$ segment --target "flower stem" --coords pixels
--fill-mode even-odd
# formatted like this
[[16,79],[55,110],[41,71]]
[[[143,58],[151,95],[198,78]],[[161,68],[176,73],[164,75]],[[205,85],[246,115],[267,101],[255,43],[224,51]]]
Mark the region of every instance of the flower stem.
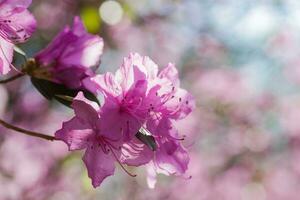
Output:
[[15,80],[25,75],[26,74],[20,73],[16,75],[4,80],[0,80],[0,84],[4,84]]
[[54,141],[52,140],[57,140],[56,138],[52,136],[39,133],[23,129],[10,124],[6,122],[1,119],[0,120],[0,124],[1,124],[8,129],[10,129],[24,134],[27,135],[35,137],[37,137],[47,140]]

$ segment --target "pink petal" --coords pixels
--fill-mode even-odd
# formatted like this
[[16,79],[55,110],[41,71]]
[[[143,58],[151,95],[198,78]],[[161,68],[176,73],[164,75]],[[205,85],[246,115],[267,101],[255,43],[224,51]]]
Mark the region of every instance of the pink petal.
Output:
[[158,71],[158,67],[150,58],[146,56],[146,57],[143,58],[143,65],[145,68],[147,72],[147,78],[151,80],[153,80],[157,77]]
[[127,59],[127,63],[128,63],[132,66],[137,66],[139,69],[141,71],[146,75],[147,79],[151,80],[156,78],[157,76],[158,71],[158,67],[150,58],[146,56],[144,57],[140,55],[137,53],[131,53]]
[[78,37],[76,41],[75,41],[66,48],[61,57],[61,63],[62,65],[71,66],[81,66],[87,68],[93,67],[98,65],[100,61],[100,56],[102,55],[103,49],[103,39],[98,36],[85,33],[85,35],[80,36],[79,34]]
[[[59,44],[66,47],[64,47],[61,55],[57,55],[60,59],[60,65],[62,65],[57,68],[62,68],[77,66],[77,67],[88,68],[98,65],[100,61],[100,56],[102,55],[104,43],[102,38],[96,35],[89,34],[86,30],[82,22],[77,15],[74,19],[74,23],[72,28],[67,31],[63,31],[63,34],[56,38],[57,41],[63,39],[63,41],[66,45]],[[69,40],[68,37],[72,37],[74,39]],[[56,50],[52,48],[52,52]]]
[[8,42],[1,37],[0,38],[0,71],[0,75],[3,75],[8,73],[11,69],[10,65],[12,61],[13,57],[13,44]]
[[152,135],[160,137],[162,136],[164,137],[168,137],[168,136],[177,134],[177,130],[174,127],[171,120],[169,118],[165,117],[159,117],[161,118],[155,117],[153,117],[147,120],[147,128],[151,133]]
[[138,131],[141,126],[140,122],[134,117],[126,112],[122,111],[122,109],[116,104],[112,101],[106,101],[101,110],[101,119],[103,123],[101,125],[102,134],[112,139],[118,139],[121,137],[123,137],[125,141],[129,141]]
[[[147,81],[143,80],[140,80],[135,83],[125,95],[122,105],[124,108],[125,106],[129,113],[134,113],[137,118],[143,119],[145,116],[146,118],[147,110],[142,104],[144,103],[144,102],[147,89]],[[144,120],[141,120],[141,122],[142,124]]]
[[178,71],[175,66],[175,65],[171,63],[170,62],[166,68],[165,68],[160,72],[158,77],[162,79],[166,79],[173,83],[173,86],[178,87],[179,87],[179,82]]
[[90,69],[86,69],[75,67],[71,68],[67,68],[59,69],[55,71],[55,77],[54,77],[58,83],[61,83],[65,85],[70,88],[82,88],[82,84],[81,80],[82,80],[88,76],[93,75],[94,75],[94,72]]
[[0,35],[5,39],[11,42],[16,43],[20,43],[25,41],[32,35],[36,28],[36,21],[32,14],[27,10],[25,9],[21,12],[14,12],[10,13],[8,16],[0,16],[0,18],[4,18],[5,20],[10,22],[5,23],[5,22],[1,23],[1,33]]
[[77,35],[84,35],[86,33],[86,29],[85,29],[84,25],[79,16],[75,16],[73,22],[73,32]]
[[[62,31],[54,38],[50,44],[36,55],[35,56],[36,60],[40,63],[39,64],[45,65],[43,66],[53,65],[53,59],[59,59],[62,54],[64,50],[65,49],[66,49],[69,44],[70,43],[76,39],[76,35],[75,37],[71,32],[70,28],[67,26],[66,26],[63,31]],[[57,66],[52,66],[55,67]]]
[[121,149],[121,154],[120,161],[125,164],[132,166],[139,166],[148,163],[153,157],[153,151],[150,150],[145,144],[141,143],[138,139],[134,137],[130,142],[124,143]]
[[121,85],[123,92],[127,92],[137,81],[146,79],[146,75],[142,68],[139,66],[142,65],[142,58],[140,55],[136,54],[130,54],[130,56],[125,58],[124,57],[123,63],[120,68],[116,73],[116,78],[117,82]]
[[93,132],[89,125],[83,123],[75,117],[68,122],[64,122],[62,128],[55,133],[55,137],[63,141],[68,145],[70,151],[71,150],[77,150],[86,148],[88,143],[89,138],[92,136]]
[[148,164],[146,170],[147,168],[147,182],[148,186],[150,189],[154,189],[157,181],[157,175],[155,170],[155,166],[154,166],[153,162],[152,162]]
[[176,91],[173,98],[168,101],[167,101],[165,105],[169,113],[169,116],[174,119],[182,119],[184,118],[195,109],[195,100],[193,96],[185,90],[180,88],[176,90]]
[[47,68],[52,73],[53,79],[72,88],[81,88],[83,78],[89,77],[93,75],[100,62],[100,57],[103,51],[103,40],[99,36],[90,34],[86,31],[81,20],[77,16],[74,19],[74,24],[72,28],[66,26],[52,41],[48,46],[37,54],[35,58],[40,65]]
[[78,17],[74,17],[74,25],[71,30],[67,25],[64,30],[59,33],[47,47],[47,48],[38,53],[36,57],[42,64],[47,65],[51,64],[51,60],[55,59],[59,59],[59,64],[55,67],[60,69],[65,68],[71,68],[75,67],[88,68],[98,65],[100,60],[100,57],[103,51],[103,47],[104,43],[101,37],[87,33],[81,21]]
[[2,7],[3,6],[18,7],[25,8],[29,7],[30,3],[31,5],[32,0],[3,0],[2,2],[1,0],[0,7],[1,9]]
[[99,117],[98,113],[99,109],[99,107],[97,104],[97,103],[91,101],[85,98],[82,92],[79,92],[75,98],[74,99],[72,105],[72,107],[74,110],[76,117],[84,123],[89,124],[92,128],[96,128],[94,127],[98,126]]
[[114,75],[109,72],[102,75],[97,75],[93,77],[84,79],[83,82],[84,87],[88,89],[90,91],[94,93],[101,92],[106,96],[113,98],[121,94],[121,89],[115,80]]
[[189,160],[189,156],[186,150],[180,144],[176,144],[176,142],[166,142],[161,144],[161,148],[156,152],[155,163],[157,167],[156,169],[157,173],[162,173],[166,175],[173,175],[171,174],[178,175],[183,175],[186,171],[188,167]]
[[88,175],[92,180],[92,184],[95,188],[99,186],[105,178],[114,174],[115,167],[114,164],[114,159],[112,155],[110,153],[106,154],[102,151],[101,146],[100,148],[98,145],[89,146],[84,155],[83,160],[86,166],[88,171]]
[[120,68],[116,73],[116,79],[117,81],[121,86],[124,92],[128,91],[137,81],[150,79],[154,79],[157,75],[157,71],[158,67],[151,59],[147,57],[143,57],[136,53],[131,53],[128,57],[124,58],[123,63]]

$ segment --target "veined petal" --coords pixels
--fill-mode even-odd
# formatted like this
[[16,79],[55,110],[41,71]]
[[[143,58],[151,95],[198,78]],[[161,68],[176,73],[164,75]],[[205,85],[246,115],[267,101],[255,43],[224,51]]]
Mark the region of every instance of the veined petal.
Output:
[[175,130],[171,120],[166,117],[157,117],[155,116],[147,120],[147,128],[150,132],[152,135],[160,137],[160,136],[167,137],[174,134],[172,133],[175,132],[177,133],[176,128]]
[[64,141],[68,146],[70,151],[71,150],[78,150],[86,148],[88,144],[90,139],[89,138],[93,135],[93,131],[88,124],[85,124],[80,121],[76,116],[69,121],[63,123],[62,129],[58,130],[55,134],[55,137],[60,140]]
[[134,82],[134,74],[133,61],[130,56],[129,57],[125,57],[121,66],[116,72],[115,76],[123,91],[128,91],[131,86],[132,88],[132,86]]
[[173,84],[175,87],[179,87],[179,82],[178,71],[175,66],[174,64],[170,63],[169,63],[167,67],[166,67],[160,72],[158,77],[162,79],[166,79],[173,83]]
[[97,75],[93,77],[84,79],[83,82],[84,87],[93,93],[96,93],[101,92],[106,96],[111,97],[115,97],[121,94],[121,89],[117,83],[116,84],[114,76],[112,73],[108,72],[103,75]]
[[167,109],[169,117],[177,120],[178,119],[182,119],[186,117],[195,107],[195,100],[193,96],[185,90],[180,88],[178,88],[174,94],[174,98],[173,98],[169,100],[165,103],[165,106]]
[[154,153],[144,144],[134,137],[132,140],[126,143],[124,143],[121,149],[121,152],[120,161],[125,164],[132,166],[138,166],[143,165],[150,162],[150,161],[153,157]]
[[13,57],[13,47],[14,45],[12,43],[8,42],[1,37],[0,38],[0,71],[0,75],[3,75],[8,73],[11,69],[10,65],[12,61]]
[[155,79],[157,75],[158,67],[149,57],[143,57],[136,53],[131,53],[128,57],[124,58],[123,63],[120,68],[116,73],[116,79],[121,86],[123,90],[124,91],[128,91],[137,81],[144,80],[151,80]]
[[155,161],[156,169],[157,173],[161,173],[167,175],[173,175],[171,174],[178,175],[183,175],[186,171],[188,167],[189,160],[189,156],[187,152],[182,146],[182,145],[174,141],[169,141],[162,144],[160,144],[160,148],[159,149],[156,153],[154,163]]
[[156,79],[158,72],[158,68],[157,64],[153,63],[155,62],[148,57],[146,55],[143,59],[143,65],[147,72],[147,78],[148,80],[152,80]]
[[[32,34],[35,31],[36,27],[36,23],[35,19],[31,13],[27,10],[25,9],[20,12],[13,12],[13,13],[9,15],[4,17],[5,21],[0,23],[0,36],[1,36],[8,41],[12,42],[13,43],[18,43],[26,41]],[[2,18],[1,15],[0,18]]]
[[102,151],[101,147],[95,144],[88,147],[84,155],[83,160],[87,168],[88,174],[92,181],[92,184],[95,188],[99,186],[105,178],[114,174],[115,167],[114,163],[114,159],[112,155],[110,153],[106,154]]

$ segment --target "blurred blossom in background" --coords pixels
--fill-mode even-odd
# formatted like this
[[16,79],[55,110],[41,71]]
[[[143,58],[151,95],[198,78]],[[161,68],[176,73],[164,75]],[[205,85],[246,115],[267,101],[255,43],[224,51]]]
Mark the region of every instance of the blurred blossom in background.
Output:
[[[33,4],[30,8],[38,22],[38,29],[30,40],[21,46],[29,55],[33,55],[48,43],[65,24],[70,24],[74,15],[80,15],[89,31],[104,38],[105,48],[99,72],[114,71],[122,62],[121,58],[127,56],[131,52],[138,52],[142,55],[147,55],[155,60],[159,66],[166,66],[169,61],[176,64],[180,71],[182,84],[197,98],[197,108],[190,116],[176,125],[182,134],[186,135],[185,146],[190,151],[191,159],[186,178],[160,176],[155,189],[148,189],[146,181],[146,169],[139,169],[137,178],[128,177],[122,170],[117,170],[116,175],[106,180],[98,189],[93,189],[81,159],[81,153],[67,152],[67,147],[59,142],[48,142],[18,134],[0,127],[0,199],[52,200],[56,199],[67,200],[79,199],[154,200],[183,200],[187,199],[208,200],[299,200],[300,182],[300,2],[296,0],[246,0],[242,1],[230,0],[124,0],[120,1],[82,0],[33,0]],[[72,111],[55,103],[49,103],[31,87],[28,80],[21,79],[0,88],[0,116],[4,115],[13,123],[30,129],[52,134],[61,127],[61,121],[68,119],[72,115]],[[19,62],[16,57],[15,63]]]

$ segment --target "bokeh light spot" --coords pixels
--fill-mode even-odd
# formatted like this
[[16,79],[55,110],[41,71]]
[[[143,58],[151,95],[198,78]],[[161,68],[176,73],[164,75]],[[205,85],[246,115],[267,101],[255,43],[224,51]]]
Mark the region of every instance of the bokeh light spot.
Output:
[[100,28],[101,23],[97,9],[98,8],[90,7],[86,7],[81,10],[81,17],[88,31],[88,32],[93,33],[98,33]]
[[114,25],[118,24],[121,20],[123,15],[123,10],[121,6],[117,1],[109,0],[104,2],[103,2],[100,7],[99,10],[100,15],[102,20],[106,23],[110,25]]

